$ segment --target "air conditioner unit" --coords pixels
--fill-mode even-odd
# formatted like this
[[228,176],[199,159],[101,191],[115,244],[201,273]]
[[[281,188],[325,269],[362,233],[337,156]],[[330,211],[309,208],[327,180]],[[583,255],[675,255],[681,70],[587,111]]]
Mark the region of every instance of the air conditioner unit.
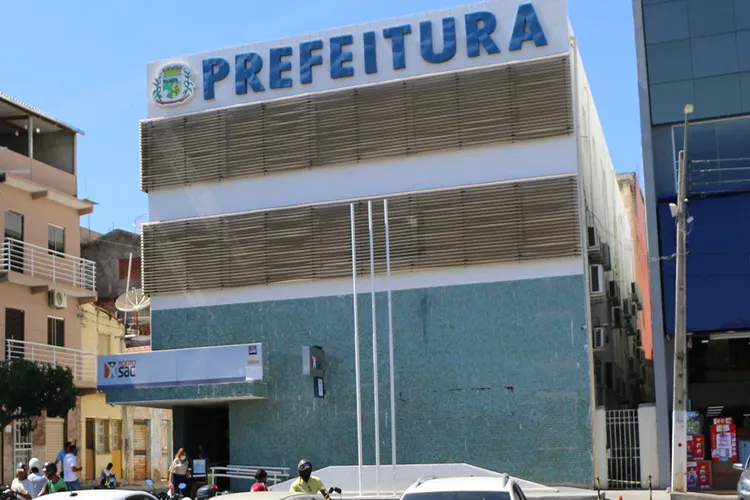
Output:
[[597,229],[592,224],[587,227],[587,245],[589,249],[595,249],[599,247],[599,239]]
[[600,350],[605,348],[606,338],[606,331],[605,327],[594,327],[593,332],[593,346],[594,350]]
[[621,328],[623,323],[622,308],[618,306],[612,308],[612,324],[614,328]]
[[608,282],[608,297],[613,300],[619,300],[620,298],[620,292],[619,287],[617,281],[612,280]]
[[49,292],[49,306],[53,308],[59,309],[63,309],[67,308],[67,296],[64,292],[57,290],[53,290]]
[[627,298],[626,298],[622,300],[622,306],[623,312],[626,316],[630,316],[631,312],[631,301]]
[[612,269],[611,253],[609,245],[606,243],[601,243],[602,262],[603,266],[606,271],[611,271]]
[[590,288],[591,294],[605,294],[604,282],[604,272],[603,265],[590,265],[590,274],[589,278],[590,282]]
[[632,302],[631,305],[631,315],[636,318],[638,318],[637,317],[639,310],[641,310],[636,302]]

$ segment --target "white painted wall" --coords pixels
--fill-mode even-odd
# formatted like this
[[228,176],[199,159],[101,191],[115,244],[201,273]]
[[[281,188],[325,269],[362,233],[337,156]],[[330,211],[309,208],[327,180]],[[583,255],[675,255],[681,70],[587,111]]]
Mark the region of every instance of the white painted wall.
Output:
[[[364,85],[435,73],[548,56],[568,52],[568,21],[566,0],[531,0],[549,45],[537,48],[533,42],[524,42],[522,50],[508,51],[519,4],[519,0],[493,0],[474,3],[455,8],[411,15],[398,18],[329,30],[160,61],[149,64],[147,70],[146,92],[149,118],[173,115],[328,90]],[[152,99],[153,83],[162,67],[170,63],[180,63],[188,65],[194,73],[195,94],[187,103],[172,107],[159,107]],[[428,20],[433,22],[433,38],[436,51],[442,50],[442,19],[453,15],[456,21],[457,45],[456,55],[448,61],[439,64],[427,63],[422,59],[420,49],[419,22]],[[496,15],[497,27],[492,37],[502,52],[490,55],[482,48],[480,57],[468,57],[466,40],[465,13],[487,11]],[[256,93],[249,89],[246,95],[236,95],[234,65],[235,55],[254,51],[263,58],[263,68],[258,75],[266,90]],[[352,62],[346,66],[354,68],[354,77],[334,79],[330,77],[330,37],[353,34],[353,44],[344,48],[352,52]],[[274,89],[269,88],[270,49],[285,46],[292,47],[293,55],[284,59],[291,63],[291,70],[282,75],[294,79],[292,88]],[[313,40],[323,40],[324,48],[316,53],[323,57],[323,64],[313,68],[313,83],[301,84],[299,80],[299,43]],[[215,98],[210,100],[203,99],[202,60],[215,57],[225,58],[231,68],[227,77],[215,85]],[[409,23],[413,32],[405,37],[406,68],[400,70],[393,70],[392,43],[383,37],[383,29]],[[378,70],[376,74],[365,75],[363,32],[375,30]],[[212,15],[224,16],[232,15],[231,9],[217,4]]]
[[[391,281],[391,290],[402,290],[444,286],[453,286],[480,283],[487,283],[583,274],[583,258],[552,261],[537,261],[520,264],[510,264],[447,269],[446,270],[393,274]],[[198,307],[320,297],[348,295],[352,293],[352,279],[337,279],[315,282],[268,285],[220,290],[209,290],[180,294],[152,296],[151,301],[152,311]],[[369,277],[359,278],[357,283],[358,293],[365,294],[370,292]],[[376,277],[376,291],[387,291],[387,282],[385,277]]]
[[608,460],[607,443],[606,420],[606,411],[604,407],[597,407],[594,413],[594,419],[595,433],[597,437],[594,444],[595,448],[595,452],[596,468],[600,482],[600,489],[608,489],[609,485],[608,480]]
[[641,478],[644,484],[646,484],[650,475],[652,479],[652,485],[654,489],[664,488],[668,485],[660,483],[657,438],[657,429],[655,424],[657,414],[655,405],[641,405],[638,409],[639,435],[639,440],[641,464]]
[[575,138],[571,136],[553,139],[501,145],[453,152],[443,152],[349,165],[336,166],[205,184],[199,184],[149,193],[149,219],[153,222],[307,204],[475,184],[577,173],[577,162]]

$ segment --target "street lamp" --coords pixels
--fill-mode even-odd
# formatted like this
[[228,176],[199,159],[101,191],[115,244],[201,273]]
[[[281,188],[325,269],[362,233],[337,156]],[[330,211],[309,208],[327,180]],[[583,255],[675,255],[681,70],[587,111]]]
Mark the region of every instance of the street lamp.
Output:
[[679,152],[677,199],[677,205],[669,204],[672,215],[677,219],[675,313],[674,350],[673,399],[672,432],[672,492],[686,492],[687,488],[687,435],[686,418],[687,386],[685,368],[687,351],[686,346],[687,327],[686,322],[686,217],[688,156],[687,156],[689,115],[693,113],[695,107],[688,103],[684,108],[684,136],[683,149]]

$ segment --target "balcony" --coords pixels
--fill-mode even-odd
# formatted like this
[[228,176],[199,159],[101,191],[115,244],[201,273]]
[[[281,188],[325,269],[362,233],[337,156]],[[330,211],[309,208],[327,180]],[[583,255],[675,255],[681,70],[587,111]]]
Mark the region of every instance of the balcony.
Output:
[[11,339],[5,339],[5,360],[25,359],[30,361],[69,367],[72,372],[76,386],[80,388],[95,388],[97,380],[96,366],[97,358],[96,353],[63,347]]
[[31,287],[33,293],[45,292],[51,289],[63,291],[72,297],[90,300],[96,300],[96,269],[93,261],[55,251],[11,238],[5,238],[0,249],[0,277],[9,282]]

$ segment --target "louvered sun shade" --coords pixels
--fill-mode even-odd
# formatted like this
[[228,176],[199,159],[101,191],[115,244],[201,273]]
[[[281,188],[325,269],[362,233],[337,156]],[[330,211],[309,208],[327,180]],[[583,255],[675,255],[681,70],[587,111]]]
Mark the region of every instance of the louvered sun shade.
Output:
[[[187,291],[351,277],[350,207],[347,202],[189,220],[148,224],[143,229],[144,288],[147,294],[181,293]],[[403,195],[389,198],[389,210],[392,269],[394,273],[579,256],[581,252],[578,213],[576,177],[528,181]],[[369,255],[367,201],[356,203],[358,274],[369,274]],[[373,200],[376,273],[385,271],[385,247],[382,200]]]
[[341,164],[349,164],[385,158],[558,136],[573,133],[573,120],[568,56],[465,71],[271,101],[177,117],[141,122],[141,187],[145,192],[188,184]]

